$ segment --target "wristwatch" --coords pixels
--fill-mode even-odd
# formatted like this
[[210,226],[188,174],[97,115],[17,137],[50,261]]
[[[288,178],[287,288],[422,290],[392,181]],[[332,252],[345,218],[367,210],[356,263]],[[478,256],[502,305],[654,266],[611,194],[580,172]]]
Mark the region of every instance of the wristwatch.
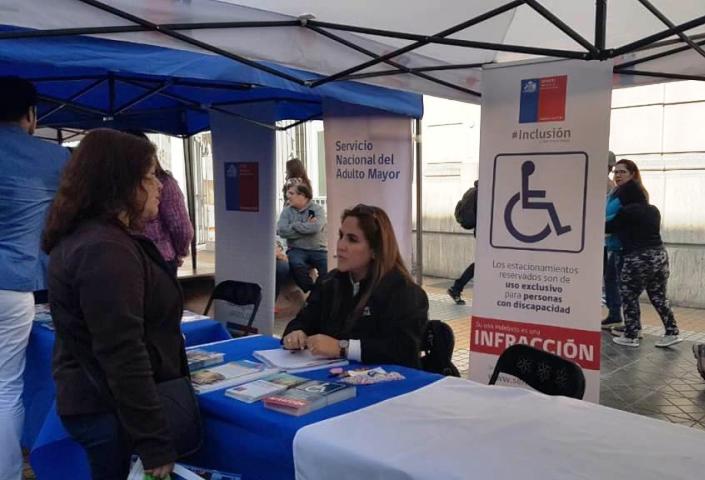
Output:
[[349,340],[345,339],[341,340],[338,340],[339,352],[339,356],[342,358],[347,358],[347,353],[349,345]]

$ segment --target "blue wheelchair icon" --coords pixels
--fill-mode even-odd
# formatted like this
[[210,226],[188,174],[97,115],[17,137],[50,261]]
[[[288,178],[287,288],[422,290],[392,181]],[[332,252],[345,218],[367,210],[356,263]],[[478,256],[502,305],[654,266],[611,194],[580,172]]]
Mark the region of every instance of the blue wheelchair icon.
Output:
[[[571,225],[561,225],[555,206],[552,202],[537,202],[531,200],[538,198],[546,198],[546,190],[531,190],[529,187],[529,177],[535,172],[535,166],[534,162],[529,160],[524,162],[521,167],[522,183],[521,191],[513,195],[505,207],[504,215],[504,219],[507,229],[512,236],[518,240],[525,243],[536,243],[546,238],[551,232],[551,223],[555,229],[556,235],[560,236],[571,231]],[[550,218],[550,225],[548,222],[544,228],[537,233],[533,234],[526,234],[519,231],[514,225],[512,219],[512,211],[521,199],[521,208],[531,210],[547,210]]]

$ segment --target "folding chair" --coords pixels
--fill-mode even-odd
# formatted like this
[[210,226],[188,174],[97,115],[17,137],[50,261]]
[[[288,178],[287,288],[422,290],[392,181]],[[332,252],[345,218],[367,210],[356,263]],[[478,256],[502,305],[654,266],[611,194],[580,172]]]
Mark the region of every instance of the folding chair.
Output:
[[582,399],[585,391],[585,378],[581,368],[576,364],[557,355],[523,344],[515,344],[506,349],[499,357],[489,383],[491,385],[495,384],[500,373],[505,373],[518,378],[536,390],[549,395],[560,395],[578,399]]
[[245,306],[252,305],[253,307],[246,325],[235,322],[227,321],[226,327],[233,337],[237,337],[242,336],[246,336],[252,333],[258,333],[257,328],[252,327],[257,312],[262,298],[261,288],[258,284],[246,282],[230,280],[226,280],[216,285],[209,299],[203,314],[207,315],[214,300],[222,300],[238,306]]
[[455,342],[453,331],[449,325],[439,320],[429,320],[422,336],[421,345],[421,366],[424,371],[441,374],[445,376],[452,376],[459,377],[460,374],[457,368],[452,362],[452,358]]

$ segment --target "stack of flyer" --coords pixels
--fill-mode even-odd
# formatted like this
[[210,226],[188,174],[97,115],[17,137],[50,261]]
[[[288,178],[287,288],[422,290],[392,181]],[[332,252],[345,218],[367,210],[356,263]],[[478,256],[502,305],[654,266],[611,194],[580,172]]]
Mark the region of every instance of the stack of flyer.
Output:
[[194,389],[199,394],[201,394],[254,381],[278,373],[279,369],[267,367],[266,365],[260,363],[247,360],[241,360],[239,361],[234,361],[213,367],[192,372],[191,379]]
[[248,403],[253,403],[265,397],[277,394],[308,381],[308,379],[284,373],[279,373],[274,375],[252,382],[233,387],[226,390],[225,395],[238,400]]
[[312,380],[287,390],[280,394],[269,396],[263,399],[264,406],[269,409],[295,416],[300,416],[321,408],[356,396],[356,387],[352,385],[348,385],[340,383]]
[[338,358],[330,358],[315,356],[308,350],[287,350],[280,348],[267,350],[258,350],[253,353],[254,357],[272,367],[291,373],[296,373],[326,368],[346,365],[349,363],[346,359]]
[[198,349],[192,349],[186,351],[189,370],[193,372],[194,371],[222,363],[224,359],[224,353],[218,352],[214,352]]
[[40,326],[49,330],[54,331],[55,329],[54,327],[49,304],[35,304],[35,314],[34,321]]

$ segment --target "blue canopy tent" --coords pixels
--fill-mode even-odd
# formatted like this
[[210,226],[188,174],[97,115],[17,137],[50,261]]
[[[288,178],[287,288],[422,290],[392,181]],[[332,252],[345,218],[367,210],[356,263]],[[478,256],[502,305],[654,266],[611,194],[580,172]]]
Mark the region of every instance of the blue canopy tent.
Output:
[[[277,120],[308,120],[321,118],[322,99],[334,99],[341,102],[360,105],[404,116],[419,118],[423,111],[421,95],[353,82],[336,82],[313,89],[220,56],[143,44],[80,36],[69,36],[56,38],[37,38],[5,39],[0,42],[0,75],[18,75],[35,81],[41,96],[39,116],[41,126],[80,130],[99,127],[133,128],[179,136],[188,136],[208,129],[208,111],[228,112],[225,107],[238,104],[276,101]],[[277,70],[298,78],[312,78],[310,73],[277,66]],[[18,32],[16,28],[4,26],[0,32]]]
[[[262,62],[262,69],[239,63],[223,56],[137,43],[82,36],[23,38],[1,38],[3,33],[10,35],[32,31],[5,25],[0,28],[0,75],[16,75],[33,80],[41,96],[38,111],[39,126],[55,128],[57,141],[69,140],[87,129],[102,127],[139,130],[186,137],[209,129],[209,113],[215,111],[242,118],[228,110],[230,106],[263,102],[276,102],[276,120],[299,120],[285,127],[261,124],[265,128],[281,129],[290,128],[305,121],[322,118],[322,103],[324,99],[363,106],[399,115],[420,119],[423,112],[422,95],[348,81],[332,83],[313,89],[264,70],[269,67],[295,78],[311,78],[311,73]],[[187,199],[192,222],[195,228],[193,180],[193,166],[187,158]],[[194,238],[192,264],[196,268],[196,251]]]

